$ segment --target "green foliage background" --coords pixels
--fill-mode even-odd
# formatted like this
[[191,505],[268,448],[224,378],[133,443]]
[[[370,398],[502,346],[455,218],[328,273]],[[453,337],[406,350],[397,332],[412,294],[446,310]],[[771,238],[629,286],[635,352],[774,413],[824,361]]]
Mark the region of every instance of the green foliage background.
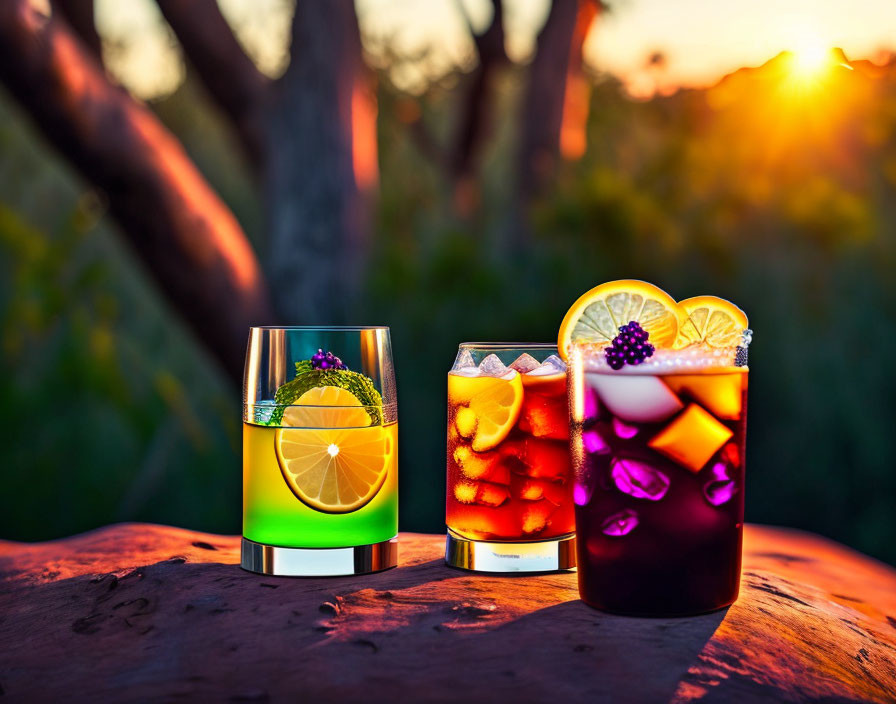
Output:
[[[586,155],[563,165],[551,191],[533,210],[530,245],[513,244],[513,151],[521,77],[511,72],[501,82],[495,130],[485,156],[480,211],[469,221],[455,216],[444,175],[419,153],[398,115],[408,99],[382,79],[379,94],[380,192],[375,215],[375,252],[358,321],[392,326],[399,390],[402,529],[443,531],[445,376],[461,340],[552,340],[566,308],[582,291],[606,279],[632,277],[653,281],[678,298],[709,292],[734,300],[749,313],[755,336],[751,354],[747,519],[818,531],[896,564],[896,381],[891,362],[896,343],[896,81],[892,67],[877,76],[838,77],[813,96],[794,97],[768,85],[781,77],[770,68],[734,77],[715,88],[640,103],[629,99],[612,79],[600,78],[592,94]],[[239,532],[240,476],[239,394],[215,367],[115,234],[100,197],[90,191],[50,152],[6,96],[0,99],[0,537],[29,540],[57,537],[118,520],[149,520],[220,532]],[[155,107],[235,212],[258,249],[264,250],[262,206],[228,134],[190,83]],[[450,81],[433,87],[420,99],[425,118],[443,135],[450,128],[456,97]]]

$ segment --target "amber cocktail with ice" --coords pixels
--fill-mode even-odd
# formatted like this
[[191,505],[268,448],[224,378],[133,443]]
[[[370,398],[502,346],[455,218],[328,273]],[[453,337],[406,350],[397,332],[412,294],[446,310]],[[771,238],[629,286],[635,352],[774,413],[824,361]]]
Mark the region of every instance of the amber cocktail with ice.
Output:
[[556,345],[522,345],[463,343],[448,378],[447,478],[446,522],[449,530],[446,561],[453,566],[492,572],[545,571],[570,568],[574,565],[573,542],[574,523],[569,446],[566,365],[556,356]]

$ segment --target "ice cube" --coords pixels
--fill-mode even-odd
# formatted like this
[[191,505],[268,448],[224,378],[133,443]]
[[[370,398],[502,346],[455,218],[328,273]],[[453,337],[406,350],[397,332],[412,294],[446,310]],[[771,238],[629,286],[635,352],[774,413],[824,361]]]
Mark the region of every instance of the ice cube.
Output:
[[272,400],[262,400],[253,406],[254,414],[254,422],[258,424],[267,425],[270,421],[277,406],[276,402]]
[[494,538],[519,538],[520,532],[520,514],[518,506],[510,501],[499,507],[491,507],[475,504],[456,504],[450,508],[448,522],[452,529],[469,538],[486,540]]
[[729,474],[728,466],[723,462],[716,462],[711,468],[711,472],[716,480],[727,480],[732,478]]
[[721,457],[727,462],[734,467],[740,467],[740,452],[736,443],[729,443],[721,450]]
[[505,459],[501,453],[497,451],[478,453],[465,445],[459,445],[454,451],[452,457],[465,477],[477,480],[482,480],[494,483],[506,485],[510,483],[510,472]]
[[474,435],[478,423],[478,419],[474,411],[466,406],[462,406],[457,409],[455,416],[455,426],[459,434],[465,438],[469,438]]
[[579,420],[590,420],[595,419],[599,416],[600,410],[597,393],[592,388],[586,388],[584,395],[584,418]]
[[477,366],[471,353],[468,349],[461,349],[458,354],[452,368],[454,369],[458,369]]
[[531,477],[541,479],[564,479],[569,476],[571,463],[568,443],[564,442],[531,437],[527,437],[524,441],[504,442],[502,450],[517,459],[520,464],[513,470]]
[[506,487],[487,482],[473,481],[465,481],[457,482],[454,488],[454,495],[457,500],[462,503],[473,503],[486,506],[495,507],[499,506],[509,498],[509,494]]
[[719,506],[729,501],[738,491],[737,483],[732,480],[726,480],[711,480],[704,485],[703,491],[706,498],[713,506]]
[[544,480],[521,476],[514,476],[511,481],[511,496],[528,501],[534,501],[544,499],[556,505],[563,503],[567,498],[568,487],[562,482]]
[[577,482],[574,487],[573,494],[573,498],[576,505],[583,506],[587,504],[590,499],[590,492],[586,486]]
[[526,373],[531,376],[553,375],[558,374],[565,374],[567,367],[566,363],[556,355],[549,355],[543,362],[527,372]]
[[670,482],[666,476],[646,463],[630,459],[614,458],[611,464],[611,476],[618,490],[635,498],[658,501],[664,497],[668,490]]
[[591,373],[587,375],[587,383],[597,390],[600,400],[612,414],[624,421],[640,423],[660,422],[668,418],[683,408],[683,404],[678,398],[659,377],[651,375],[618,375],[602,373]]
[[620,537],[626,535],[636,528],[639,522],[637,512],[631,509],[625,509],[605,518],[602,524],[602,532],[606,535],[614,537]]
[[519,429],[525,433],[538,437],[562,440],[569,439],[569,428],[567,404],[565,394],[558,396],[543,395],[535,391],[529,392],[532,387],[528,387],[524,398],[519,421]]
[[494,354],[488,354],[480,363],[478,368],[481,375],[499,378],[504,376],[509,372],[508,367],[503,364],[498,356]]
[[583,445],[586,451],[593,454],[606,454],[612,450],[597,430],[587,430],[582,433],[582,439]]
[[615,417],[612,419],[612,424],[615,434],[622,439],[630,439],[636,436],[639,430],[637,427],[627,424]]
[[686,409],[654,437],[647,442],[650,447],[695,473],[700,471],[710,458],[733,436],[733,432],[701,407],[696,404],[690,404]]
[[538,501],[536,502],[531,502],[523,512],[521,518],[521,527],[524,534],[531,534],[543,531],[549,524],[551,515],[556,510],[556,506],[548,501]]
[[533,357],[527,353],[523,353],[508,366],[522,374],[529,372],[539,367],[539,362]]

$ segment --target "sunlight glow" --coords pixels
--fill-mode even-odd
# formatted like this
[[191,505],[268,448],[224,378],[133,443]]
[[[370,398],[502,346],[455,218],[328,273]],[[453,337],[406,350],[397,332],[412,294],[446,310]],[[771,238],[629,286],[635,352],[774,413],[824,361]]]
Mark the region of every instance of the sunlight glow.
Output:
[[340,449],[338,445],[334,444],[330,444],[327,449],[328,454],[332,457],[334,457],[339,454]]
[[816,78],[828,68],[832,62],[831,51],[819,35],[810,28],[802,28],[794,37],[792,69],[797,76],[808,78]]

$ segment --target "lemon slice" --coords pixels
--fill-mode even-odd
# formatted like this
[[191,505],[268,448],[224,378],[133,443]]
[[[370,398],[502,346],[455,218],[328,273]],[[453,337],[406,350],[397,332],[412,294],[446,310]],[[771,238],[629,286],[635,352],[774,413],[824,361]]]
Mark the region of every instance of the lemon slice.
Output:
[[395,449],[390,435],[382,425],[363,428],[321,429],[299,428],[278,428],[275,435],[276,456],[284,479],[297,498],[310,507],[326,513],[346,513],[358,510],[374,498],[385,482]]
[[282,474],[288,486],[301,501],[312,508],[327,513],[345,513],[357,510],[367,504],[379,491],[385,481],[394,451],[392,439],[382,426],[371,426],[371,417],[355,396],[341,387],[325,386],[311,388],[283,411],[282,426],[275,432],[275,451]]
[[678,304],[666,292],[651,284],[638,280],[619,280],[602,284],[586,292],[573,304],[562,321],[558,337],[558,350],[561,357],[566,360],[572,345],[587,343],[600,345],[610,343],[618,333],[618,328],[632,321],[638,322],[649,334],[649,340],[655,347],[672,347],[678,338],[680,323],[684,316]]
[[457,411],[456,420],[458,431],[466,437],[471,437],[471,446],[474,451],[481,452],[494,448],[505,439],[519,418],[523,400],[523,387],[520,374],[514,372],[511,378],[479,377],[466,377],[449,373],[448,384],[449,401],[454,404],[461,404]]
[[724,299],[713,296],[697,296],[680,301],[679,305],[688,318],[681,327],[678,345],[703,342],[713,347],[732,347],[741,344],[743,331],[749,326],[746,314],[734,304]]
[[290,406],[285,408],[280,425],[298,428],[342,428],[365,427],[371,425],[371,418],[358,399],[350,392],[340,387],[331,386],[313,387],[303,394]]

